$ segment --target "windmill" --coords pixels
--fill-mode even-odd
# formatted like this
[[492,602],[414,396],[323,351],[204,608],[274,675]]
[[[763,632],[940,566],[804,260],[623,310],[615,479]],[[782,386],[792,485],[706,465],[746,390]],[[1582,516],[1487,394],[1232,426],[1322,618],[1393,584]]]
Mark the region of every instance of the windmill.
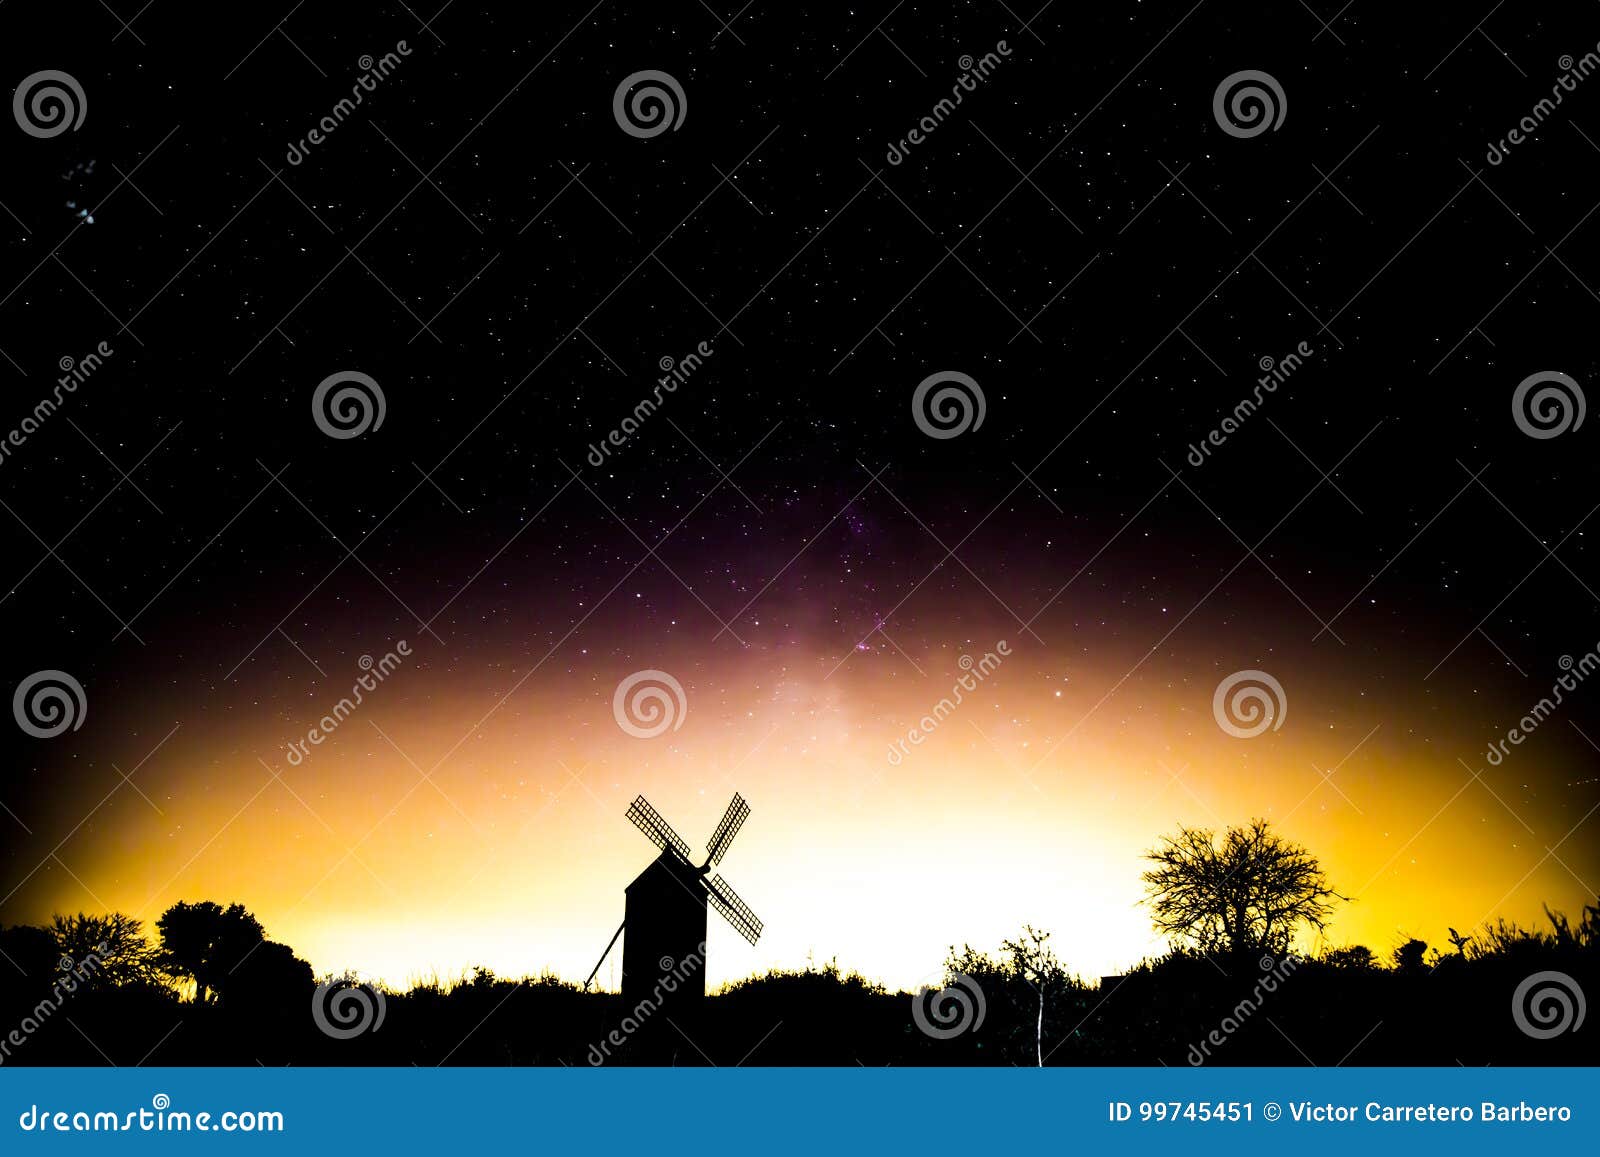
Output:
[[[706,846],[707,859],[695,868],[690,847],[641,794],[628,808],[625,816],[660,849],[660,855],[626,887],[625,918],[586,982],[586,989],[625,928],[622,986],[623,1005],[631,1009],[646,1001],[688,1013],[703,1000],[707,907],[713,907],[742,936],[754,946],[764,924],[719,874],[710,874],[712,866],[718,865],[751,811],[741,795],[735,794]],[[663,991],[663,979],[672,977],[671,992]]]

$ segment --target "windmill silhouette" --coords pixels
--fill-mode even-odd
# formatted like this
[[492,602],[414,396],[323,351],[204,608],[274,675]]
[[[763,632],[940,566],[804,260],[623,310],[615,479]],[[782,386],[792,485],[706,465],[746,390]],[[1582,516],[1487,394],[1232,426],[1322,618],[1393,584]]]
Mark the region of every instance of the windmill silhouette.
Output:
[[[707,858],[700,867],[694,866],[690,847],[641,794],[628,808],[625,816],[660,849],[660,855],[627,886],[624,919],[586,982],[587,987],[624,930],[622,993],[624,1007],[632,1009],[645,1002],[668,1011],[668,1016],[692,1016],[703,1001],[708,906],[713,907],[742,936],[754,946],[764,924],[712,867],[720,862],[750,813],[749,804],[736,792],[706,846]],[[671,975],[671,991],[663,991],[663,978]]]

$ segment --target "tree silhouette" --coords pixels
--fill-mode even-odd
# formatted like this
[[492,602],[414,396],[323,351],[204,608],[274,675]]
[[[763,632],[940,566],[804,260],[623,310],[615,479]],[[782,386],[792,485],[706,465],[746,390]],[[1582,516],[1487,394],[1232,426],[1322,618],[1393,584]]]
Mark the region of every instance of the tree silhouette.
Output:
[[1287,951],[1294,932],[1302,923],[1321,932],[1339,894],[1330,886],[1318,862],[1307,850],[1276,835],[1267,820],[1255,819],[1246,827],[1227,829],[1219,847],[1212,830],[1184,827],[1145,856],[1157,866],[1142,875],[1156,928],[1190,942],[1203,951],[1242,954],[1264,951],[1279,954]]
[[44,928],[21,925],[0,929],[0,960],[12,962],[1,974],[7,983],[15,984],[19,976],[36,985],[51,978],[58,970],[62,952],[56,937]]
[[287,945],[270,941],[262,941],[242,959],[226,982],[226,1010],[259,1019],[302,1012],[315,984],[314,973],[309,963],[297,957]]
[[192,980],[196,987],[196,1003],[205,1004],[214,995],[218,1001],[224,999],[237,969],[243,961],[257,951],[265,939],[264,929],[258,920],[238,902],[224,908],[210,900],[195,903],[179,902],[168,909],[155,924],[160,935],[163,966],[175,976]]
[[1060,987],[1064,977],[1064,970],[1047,944],[1051,934],[1037,929],[1025,923],[1022,935],[1015,939],[1003,941],[1002,947],[1011,957],[1016,972],[1037,994],[1038,1004],[1034,1036],[1036,1065],[1042,1068],[1045,1059],[1042,1047],[1046,996],[1052,987]]
[[[1324,1054],[1357,1064],[1594,1064],[1595,1039],[1579,1021],[1582,994],[1600,991],[1599,903],[1572,917],[1550,910],[1546,926],[1529,928],[1499,919],[1442,953],[1403,936],[1379,955],[1359,944],[1286,958],[1266,948],[1221,968],[1187,942],[1094,985],[1069,974],[1051,950],[1052,937],[1027,925],[992,954],[965,944],[945,961],[944,983],[965,990],[971,1010],[953,1036],[930,1033],[914,1010],[930,1011],[928,991],[899,992],[830,964],[739,979],[711,996],[679,1063],[730,1057],[765,1065],[1299,1064]],[[500,978],[482,967],[469,976],[383,989],[383,1031],[330,1037],[307,1010],[316,983],[311,967],[284,945],[261,939],[225,972],[226,996],[181,1000],[170,960],[143,938],[138,920],[116,913],[57,917],[49,928],[0,928],[0,1015],[18,1032],[0,1039],[0,1064],[82,1065],[139,1060],[188,1065],[595,1064],[594,1045],[628,1013],[616,993],[590,991],[552,976]],[[1544,973],[1575,994],[1566,1030],[1551,1038],[1531,1038],[1506,1008],[1506,997],[1526,979]],[[1233,888],[1227,838],[1178,834],[1211,892]],[[1283,944],[1297,929],[1275,901],[1248,940]],[[605,1054],[606,1065],[652,1063],[649,1055],[620,1046]],[[1460,1011],[1493,1006],[1499,1024]],[[188,904],[220,919],[227,907]],[[235,922],[248,933],[254,925],[245,911]],[[1159,878],[1173,866],[1158,854]]]
[[161,980],[160,957],[146,940],[139,920],[121,913],[112,912],[102,916],[92,916],[81,913],[73,916],[54,916],[51,927],[62,955],[81,966],[87,961],[94,961],[89,983],[93,987],[139,984],[159,984]]
[[960,1036],[960,1042],[975,1049],[961,1063],[976,1063],[988,1055],[984,1049],[997,1050],[1009,1063],[1039,1065],[1048,1059],[1043,1040],[1059,1041],[1082,1017],[1085,985],[1069,973],[1049,945],[1051,934],[1026,923],[1018,936],[1002,941],[998,955],[964,944],[959,950],[952,946],[944,963],[945,983],[981,993],[984,1010],[982,1026]]

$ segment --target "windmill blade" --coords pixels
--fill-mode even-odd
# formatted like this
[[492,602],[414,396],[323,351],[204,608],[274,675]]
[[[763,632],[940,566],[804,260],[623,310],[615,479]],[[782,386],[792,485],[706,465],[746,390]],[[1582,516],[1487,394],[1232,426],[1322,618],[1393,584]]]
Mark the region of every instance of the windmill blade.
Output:
[[640,794],[627,810],[626,817],[638,827],[660,850],[670,850],[686,862],[691,862],[691,849],[644,797]]
[[729,805],[707,845],[708,864],[718,864],[750,813],[750,808],[742,796],[736,793]]
[[720,875],[715,875],[705,882],[711,904],[739,933],[753,945],[757,942],[764,924],[737,895]]

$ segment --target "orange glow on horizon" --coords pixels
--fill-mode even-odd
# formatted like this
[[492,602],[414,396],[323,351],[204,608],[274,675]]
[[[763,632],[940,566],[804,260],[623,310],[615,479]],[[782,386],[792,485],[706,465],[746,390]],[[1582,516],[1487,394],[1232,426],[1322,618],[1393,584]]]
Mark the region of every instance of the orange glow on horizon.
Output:
[[[1325,679],[1285,678],[1291,704],[1283,729],[1246,741],[1223,734],[1211,718],[1211,691],[1229,668],[1177,671],[1151,663],[1106,697],[1138,655],[1069,668],[1028,639],[896,767],[886,753],[956,682],[958,656],[991,650],[998,633],[914,656],[925,677],[886,646],[839,661],[798,647],[707,660],[686,648],[661,660],[684,684],[689,708],[681,729],[651,740],[626,736],[612,719],[611,692],[639,664],[577,651],[512,689],[529,664],[499,668],[496,682],[447,672],[427,642],[297,767],[285,751],[354,680],[354,665],[291,703],[243,689],[217,720],[185,723],[134,777],[110,798],[9,904],[13,920],[42,923],[55,911],[120,909],[148,922],[176,900],[241,901],[320,974],[348,969],[398,986],[486,966],[509,977],[548,971],[581,982],[622,919],[623,889],[654,852],[622,814],[636,794],[645,794],[698,853],[735,789],[749,799],[753,813],[719,870],[767,924],[754,949],[712,914],[708,975],[713,985],[770,968],[833,960],[896,987],[932,980],[952,943],[994,949],[1026,921],[1054,932],[1052,945],[1071,971],[1092,979],[1164,949],[1139,901],[1141,854],[1181,823],[1218,828],[1262,815],[1321,858],[1335,886],[1356,899],[1338,909],[1328,940],[1387,953],[1408,935],[1443,944],[1447,924],[1464,930],[1499,916],[1537,924],[1543,903],[1573,911],[1594,899],[1544,849],[1558,837],[1535,836],[1459,763],[1453,722],[1431,736]],[[120,752],[95,760],[90,778],[112,788]],[[151,714],[137,730],[152,747],[170,725]],[[1581,875],[1594,868],[1592,849],[1562,857]],[[613,986],[620,950],[598,976]]]

